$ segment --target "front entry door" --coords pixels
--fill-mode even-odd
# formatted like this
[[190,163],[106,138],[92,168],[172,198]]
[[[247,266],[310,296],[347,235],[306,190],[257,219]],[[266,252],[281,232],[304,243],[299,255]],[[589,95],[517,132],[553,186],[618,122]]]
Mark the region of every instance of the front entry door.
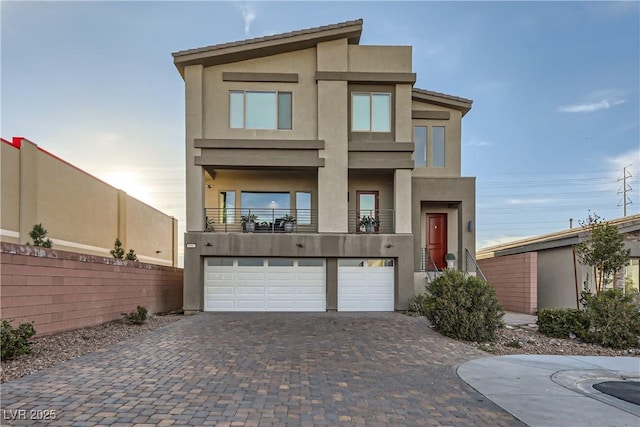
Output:
[[[426,241],[427,250],[437,269],[442,270],[446,268],[446,262],[445,257],[447,253],[447,214],[439,213],[435,214],[427,213],[426,224],[427,224]],[[428,264],[430,268],[432,268],[430,260]]]

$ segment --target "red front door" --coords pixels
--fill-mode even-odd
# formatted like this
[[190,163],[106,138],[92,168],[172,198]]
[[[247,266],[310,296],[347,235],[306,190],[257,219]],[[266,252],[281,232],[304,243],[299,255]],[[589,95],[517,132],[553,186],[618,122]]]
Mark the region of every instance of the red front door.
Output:
[[[446,266],[445,257],[447,253],[447,214],[433,214],[427,213],[427,219],[426,244],[428,253],[438,269],[443,270]],[[431,261],[428,260],[429,269],[432,269]]]

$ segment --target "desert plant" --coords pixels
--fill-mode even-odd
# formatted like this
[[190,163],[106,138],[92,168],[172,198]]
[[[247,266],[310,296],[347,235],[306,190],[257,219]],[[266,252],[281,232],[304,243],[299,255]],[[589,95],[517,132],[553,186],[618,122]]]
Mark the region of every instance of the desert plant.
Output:
[[586,310],[590,327],[584,339],[601,345],[605,347],[620,348],[636,347],[640,344],[638,339],[640,335],[640,314],[631,295],[625,296],[619,289],[609,289],[591,298],[588,302]]
[[10,320],[2,320],[0,331],[0,359],[5,360],[10,359],[23,354],[27,354],[31,351],[29,339],[36,333],[33,323],[21,323],[17,328],[13,328]]
[[286,214],[282,217],[282,221],[285,223],[294,223],[296,222],[296,218],[290,215],[290,214]]
[[119,259],[123,259],[125,254],[124,250],[122,247],[122,242],[118,239],[120,238],[116,238],[114,245],[114,249],[110,251],[111,254],[114,258]]
[[44,228],[41,223],[34,225],[32,231],[28,233],[33,240],[33,245],[38,247],[51,248],[52,246],[52,241],[46,237],[48,232]]
[[460,271],[448,269],[428,286],[426,300],[424,304],[425,315],[431,322],[435,330],[447,336],[468,341],[481,342],[495,340],[497,329],[502,325],[503,309],[497,299],[494,288],[487,282],[475,276],[466,276]]
[[148,311],[145,307],[138,305],[135,311],[128,313],[122,313],[123,319],[125,323],[130,324],[141,324],[145,323],[148,317]]
[[131,261],[138,261],[137,255],[133,249],[130,249],[128,253],[126,254],[125,259]]
[[379,219],[373,216],[370,216],[366,215],[360,218],[359,225],[361,227],[368,227],[366,226],[374,227],[378,227],[380,223]]
[[628,263],[630,256],[630,249],[625,249],[623,237],[619,232],[617,227],[608,223],[596,214],[589,212],[588,218],[580,223],[584,230],[589,232],[589,239],[576,245],[576,252],[581,263],[592,267],[594,276],[596,294],[599,294],[606,285],[611,282],[613,275]]
[[254,223],[258,220],[258,216],[254,214],[248,214],[246,215],[242,215],[241,218],[241,223],[244,224],[252,222],[254,222]]
[[541,309],[538,313],[537,325],[540,333],[545,335],[558,338],[568,338],[572,334],[577,336],[583,338],[589,329],[589,319],[586,311],[568,308]]

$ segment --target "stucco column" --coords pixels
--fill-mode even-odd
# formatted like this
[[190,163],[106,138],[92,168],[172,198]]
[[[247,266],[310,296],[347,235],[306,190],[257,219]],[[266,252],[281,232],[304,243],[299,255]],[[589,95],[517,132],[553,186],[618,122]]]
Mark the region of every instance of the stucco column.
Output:
[[186,231],[203,231],[204,227],[204,174],[201,166],[194,165],[194,158],[200,155],[201,149],[194,147],[194,139],[203,137],[203,96],[204,86],[202,65],[185,66],[184,75],[186,96],[185,100],[186,118],[185,116],[186,132],[185,150],[186,156]]
[[[320,151],[320,157],[325,158],[325,166],[318,169],[318,232],[327,232],[348,233],[348,127],[347,123],[348,115],[347,81],[317,81],[318,97],[318,138],[325,141],[325,149]],[[348,55],[346,39],[317,44],[317,71],[346,71],[348,67]]]
[[[40,169],[38,166],[38,156],[39,154],[37,145],[23,138],[21,144],[19,162],[19,244],[25,244],[31,241],[29,233],[38,222],[38,205],[37,207],[38,175]],[[43,224],[43,228],[47,229],[47,224]]]
[[204,84],[203,65],[194,65],[185,67],[184,72],[185,87],[186,133],[185,137],[186,183],[186,227],[184,255],[183,290],[183,307],[186,313],[202,310],[203,306],[203,260],[200,247],[188,247],[190,231],[201,232],[204,228],[204,173],[202,167],[194,165],[194,157],[200,155],[201,150],[194,147],[194,139],[203,137],[203,126],[204,106],[203,102]]
[[412,233],[412,176],[410,169],[396,169],[394,177],[394,192],[395,226],[395,233]]

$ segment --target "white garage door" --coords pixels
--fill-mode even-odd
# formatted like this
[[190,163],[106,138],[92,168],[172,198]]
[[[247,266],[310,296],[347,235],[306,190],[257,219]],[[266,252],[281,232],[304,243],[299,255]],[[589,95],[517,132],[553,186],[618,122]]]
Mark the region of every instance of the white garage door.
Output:
[[205,259],[204,284],[204,311],[326,311],[326,294],[325,263],[323,259],[245,258],[232,258],[217,257]]
[[340,259],[338,263],[338,311],[394,311],[394,259]]

